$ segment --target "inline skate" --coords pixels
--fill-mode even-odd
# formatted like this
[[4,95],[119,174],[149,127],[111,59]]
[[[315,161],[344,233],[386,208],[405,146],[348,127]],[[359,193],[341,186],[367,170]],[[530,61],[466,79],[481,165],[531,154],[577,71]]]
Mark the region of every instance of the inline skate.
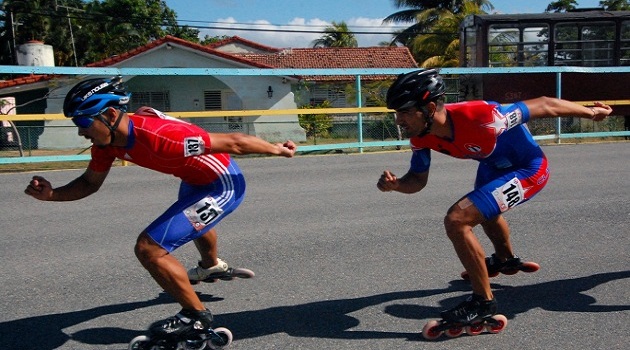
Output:
[[208,349],[212,350],[225,349],[231,344],[233,337],[231,332],[226,328],[221,327],[214,329],[210,327],[212,320],[212,314],[208,311],[200,311],[182,310],[178,314],[163,321],[156,322],[149,327],[149,335],[141,335],[131,340],[128,347],[129,350],[197,350]]
[[438,338],[443,334],[450,338],[458,337],[464,333],[475,336],[486,330],[490,333],[496,334],[502,331],[507,325],[507,319],[504,315],[496,314],[497,304],[495,300],[485,300],[475,294],[454,308],[441,313],[442,319],[429,321],[423,328],[422,333],[423,337],[428,340],[434,340]]
[[[518,256],[514,256],[504,262],[500,262],[495,253],[485,259],[488,275],[490,278],[498,276],[500,274],[513,275],[521,271],[529,273],[538,271],[540,269],[540,265],[531,261],[527,261],[523,262]],[[469,279],[469,275],[467,271],[463,271],[460,276],[467,281]]]

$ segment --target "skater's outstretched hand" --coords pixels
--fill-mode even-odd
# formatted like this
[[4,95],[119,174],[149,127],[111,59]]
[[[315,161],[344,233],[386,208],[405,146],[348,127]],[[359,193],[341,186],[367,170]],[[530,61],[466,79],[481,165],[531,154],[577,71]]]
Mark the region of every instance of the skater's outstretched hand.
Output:
[[296,145],[293,141],[289,140],[285,141],[287,142],[281,143],[277,143],[276,145],[280,150],[280,155],[289,158],[293,157],[297,149]]
[[394,174],[387,170],[385,170],[379,179],[377,183],[377,187],[380,191],[385,192],[396,190],[399,186],[399,182],[397,177]]
[[28,195],[40,200],[46,201],[51,199],[52,197],[53,190],[50,182],[44,178],[40,176],[33,176],[29,184],[26,188],[24,192]]

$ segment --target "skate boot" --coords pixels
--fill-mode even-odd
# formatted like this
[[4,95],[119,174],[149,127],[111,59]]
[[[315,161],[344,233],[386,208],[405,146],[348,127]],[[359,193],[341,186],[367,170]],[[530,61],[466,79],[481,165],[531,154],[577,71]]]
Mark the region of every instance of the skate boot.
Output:
[[[498,276],[501,273],[507,275],[513,275],[520,271],[531,273],[540,269],[540,265],[532,261],[522,262],[520,258],[515,255],[502,263],[495,253],[490,256],[485,258],[486,267],[490,278]],[[461,273],[461,278],[468,280],[469,276],[467,270]]]
[[254,277],[253,271],[243,268],[232,268],[224,260],[218,259],[218,264],[207,269],[202,267],[200,261],[197,267],[188,270],[188,276],[190,283],[194,285],[200,282],[206,282],[210,283],[215,282],[218,280],[231,280],[235,278],[250,278]]
[[156,337],[163,338],[178,337],[189,333],[193,333],[197,331],[201,333],[205,330],[210,329],[213,319],[211,312],[207,310],[203,311],[189,310],[182,309],[179,313],[164,320],[153,323],[149,328],[149,333]]
[[164,320],[153,323],[149,328],[149,336],[142,335],[135,338],[130,342],[128,349],[133,350],[176,349],[223,349],[230,345],[233,339],[232,334],[228,329],[222,328],[211,329],[211,326],[213,318],[211,312],[207,310],[201,311],[183,309],[176,315],[168,318]]
[[463,324],[472,323],[484,318],[493,316],[497,310],[497,303],[495,299],[487,300],[475,294],[474,294],[465,300],[452,309],[441,312],[441,317],[446,321],[453,323],[459,323]]
[[487,300],[474,294],[452,309],[441,312],[442,320],[433,320],[427,323],[424,327],[422,333],[425,338],[429,340],[436,339],[444,333],[449,337],[457,337],[465,332],[470,335],[478,335],[485,329],[491,333],[498,333],[506,327],[507,323],[507,319],[505,316],[496,314],[497,310],[497,304],[495,300]]

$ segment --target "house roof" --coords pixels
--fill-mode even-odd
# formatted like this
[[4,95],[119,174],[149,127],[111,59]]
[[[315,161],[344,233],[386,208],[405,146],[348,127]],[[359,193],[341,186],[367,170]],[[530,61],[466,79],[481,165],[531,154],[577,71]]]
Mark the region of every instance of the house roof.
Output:
[[[346,68],[418,68],[417,64],[407,47],[366,47],[364,48],[302,48],[284,49],[274,53],[264,54],[243,53],[233,55],[276,68],[319,68],[323,69]],[[341,81],[354,80],[353,76],[304,76],[304,80],[327,81]],[[379,80],[392,78],[391,76],[366,76],[364,80]]]
[[135,49],[94,63],[88,64],[87,67],[106,67],[111,66],[131,58],[142,53],[149,51],[157,47],[168,44],[173,44],[177,45],[220,57],[229,60],[246,64],[258,68],[276,68],[255,62],[214,49],[210,47],[190,42],[173,36],[168,35],[160,39],[155,40]]
[[[171,36],[166,36],[124,53],[96,62],[87,65],[87,67],[106,67],[113,66],[140,54],[167,44],[176,45],[211,55],[246,66],[254,68],[294,68],[298,69],[319,68],[417,68],[417,64],[406,47],[374,47],[352,48],[295,48],[283,49],[270,47],[235,36],[205,46]],[[0,89],[28,84],[53,79],[56,75],[30,75],[0,82]],[[303,76],[302,79],[314,81],[343,81],[354,80],[354,76]],[[226,51],[226,47],[234,44],[251,48],[251,52],[232,52]],[[368,76],[365,80],[379,80],[392,78],[387,76]]]
[[232,36],[217,42],[212,43],[207,45],[206,47],[221,50],[221,48],[225,47],[231,44],[246,46],[254,49],[260,51],[267,52],[271,53],[280,51],[283,49],[268,46],[248,40],[238,36]]

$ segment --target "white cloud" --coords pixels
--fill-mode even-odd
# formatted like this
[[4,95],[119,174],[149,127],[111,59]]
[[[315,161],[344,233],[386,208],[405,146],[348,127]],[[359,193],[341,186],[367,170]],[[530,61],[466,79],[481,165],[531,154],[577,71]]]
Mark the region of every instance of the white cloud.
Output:
[[[214,36],[238,36],[268,46],[280,48],[287,48],[291,47],[300,48],[312,47],[312,41],[321,37],[324,29],[333,23],[318,18],[308,19],[296,17],[291,20],[285,25],[272,24],[265,20],[260,20],[245,22],[239,22],[231,16],[209,24],[214,29],[200,29],[200,35],[202,39],[205,35]],[[369,18],[360,17],[348,19],[344,21],[355,34],[360,47],[377,46],[383,41],[390,42],[392,34],[366,34],[367,32],[390,33],[402,28],[400,24],[382,23],[382,18]],[[246,28],[250,30],[237,30]]]

